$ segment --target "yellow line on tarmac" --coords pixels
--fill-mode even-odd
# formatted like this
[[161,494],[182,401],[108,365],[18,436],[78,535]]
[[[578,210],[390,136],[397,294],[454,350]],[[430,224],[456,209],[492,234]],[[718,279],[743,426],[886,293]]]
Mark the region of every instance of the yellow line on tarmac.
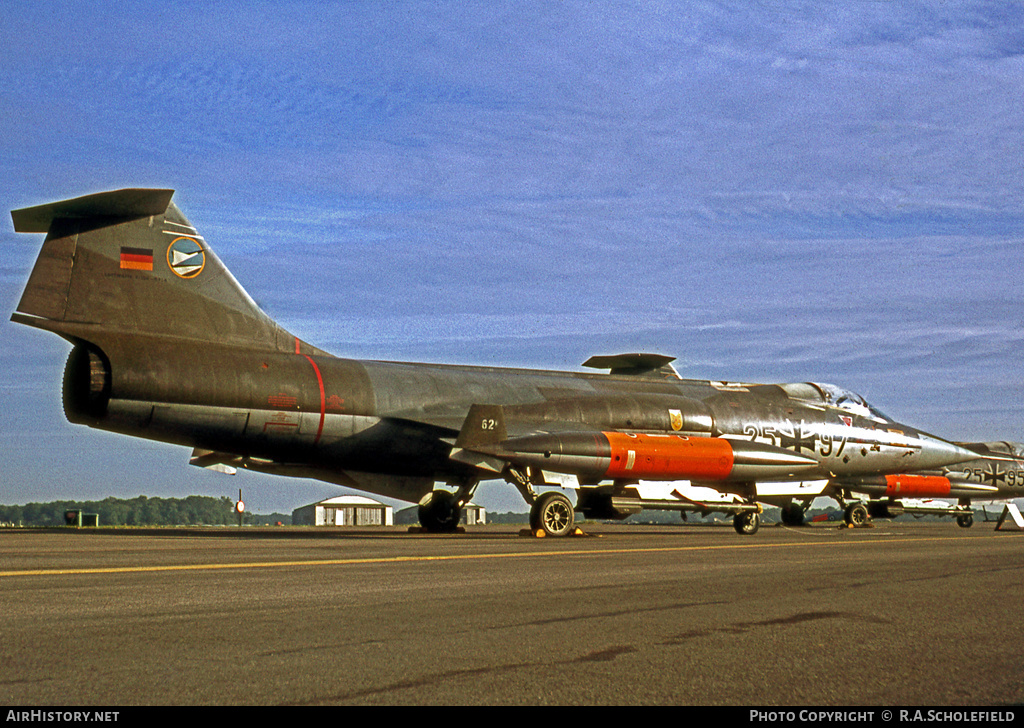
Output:
[[[662,553],[735,550],[739,549],[794,548],[813,546],[843,546],[894,543],[890,540],[858,541],[841,542],[807,541],[796,543],[752,543],[707,546],[686,546],[543,551],[483,554],[407,556],[279,561],[143,566],[41,569],[0,571],[0,577],[145,573],[161,572],[320,566],[481,560],[511,558],[536,558],[570,556],[583,556],[640,553]],[[912,538],[897,540],[901,544],[926,541],[954,540],[950,538]]]

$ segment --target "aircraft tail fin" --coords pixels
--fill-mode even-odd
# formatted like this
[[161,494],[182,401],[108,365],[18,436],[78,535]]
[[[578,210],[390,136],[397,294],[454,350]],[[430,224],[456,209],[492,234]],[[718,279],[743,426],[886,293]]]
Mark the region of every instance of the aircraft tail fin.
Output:
[[72,340],[92,340],[97,334],[139,334],[295,352],[301,343],[271,320],[246,293],[179,209],[171,201],[173,189],[122,189],[11,211],[15,231],[48,233],[12,320],[52,331]]

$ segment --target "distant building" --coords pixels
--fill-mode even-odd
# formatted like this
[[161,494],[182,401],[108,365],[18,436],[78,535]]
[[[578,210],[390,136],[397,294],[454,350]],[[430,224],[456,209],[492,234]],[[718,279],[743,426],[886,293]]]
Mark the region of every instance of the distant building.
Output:
[[391,526],[394,520],[392,507],[363,496],[353,495],[344,495],[307,505],[294,510],[292,514],[292,525],[333,526]]
[[463,509],[460,518],[460,523],[466,525],[481,525],[486,524],[486,508],[469,502]]

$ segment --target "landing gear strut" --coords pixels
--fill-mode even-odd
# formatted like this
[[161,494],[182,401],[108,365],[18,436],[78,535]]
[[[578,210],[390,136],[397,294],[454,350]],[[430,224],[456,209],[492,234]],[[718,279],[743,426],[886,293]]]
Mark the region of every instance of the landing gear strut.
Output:
[[504,472],[505,479],[516,487],[530,506],[530,525],[533,532],[542,531],[545,535],[558,537],[572,534],[575,529],[575,519],[574,508],[568,497],[556,491],[550,491],[538,494],[534,491],[527,473],[511,467]]
[[964,528],[970,528],[973,524],[973,514],[970,510],[970,499],[966,498],[962,498],[958,500],[958,507],[965,511],[957,516],[956,521],[959,527]]

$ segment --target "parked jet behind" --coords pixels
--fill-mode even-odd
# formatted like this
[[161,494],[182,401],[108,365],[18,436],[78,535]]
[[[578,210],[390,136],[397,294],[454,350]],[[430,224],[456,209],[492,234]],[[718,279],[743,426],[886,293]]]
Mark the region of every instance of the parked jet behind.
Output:
[[173,190],[125,189],[12,211],[15,231],[48,234],[12,320],[56,333],[73,344],[62,383],[65,411],[70,422],[193,448],[192,464],[230,471],[238,468],[322,480],[419,504],[420,522],[431,531],[451,530],[481,480],[504,479],[517,487],[531,507],[532,524],[554,536],[574,532],[574,505],[559,489],[538,493],[535,485],[577,489],[577,509],[590,517],[620,517],[646,505],[629,488],[639,481],[687,480],[735,496],[735,527],[744,534],[758,530],[757,483],[817,479],[863,479],[933,470],[977,458],[977,453],[891,420],[851,392],[828,384],[748,384],[680,379],[669,357],[644,353],[593,357],[584,366],[610,370],[603,374],[349,360],[335,357],[286,332],[259,309],[171,200]]
[[[755,484],[757,502],[781,507],[783,522],[790,525],[804,524],[804,514],[816,497],[826,497],[836,501],[844,510],[844,520],[850,526],[864,526],[873,518],[894,518],[904,514],[917,516],[932,515],[954,517],[961,528],[973,525],[972,501],[988,502],[1024,498],[1024,444],[1013,442],[957,443],[957,445],[975,453],[975,459],[929,471],[832,478],[806,481],[760,482]],[[695,503],[691,483],[678,483],[660,491],[660,504],[655,497],[649,507],[683,511],[728,512],[739,507],[735,499],[721,496],[703,496]],[[653,494],[652,484],[641,484],[640,490]]]
[[[970,527],[973,522],[972,501],[1008,500],[1024,496],[1024,444],[1012,442],[990,442],[986,443],[958,443],[962,447],[976,453],[976,459],[946,466],[931,472],[867,476],[837,481],[833,484],[841,502],[846,502],[846,519],[853,525],[863,524],[868,515],[878,518],[891,518],[906,513],[918,515],[932,514],[953,516],[961,527]],[[956,499],[956,505],[935,499]],[[857,493],[867,496],[866,502],[859,499]]]

